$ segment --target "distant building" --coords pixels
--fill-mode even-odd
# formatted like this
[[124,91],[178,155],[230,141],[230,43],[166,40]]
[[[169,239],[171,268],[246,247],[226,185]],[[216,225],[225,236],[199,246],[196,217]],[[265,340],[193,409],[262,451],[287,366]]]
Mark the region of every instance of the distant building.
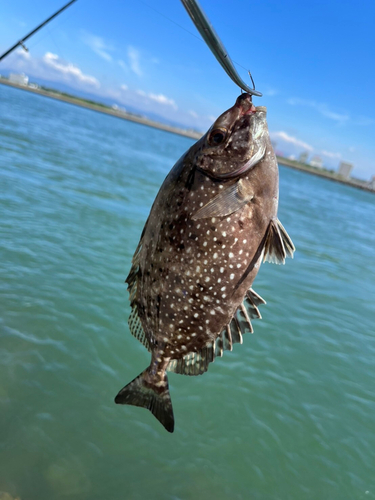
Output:
[[321,168],[323,167],[323,163],[322,158],[317,155],[314,155],[310,161],[310,165],[314,167]]
[[35,83],[30,83],[28,86],[33,89],[38,89],[39,87],[39,85]]
[[368,187],[373,190],[375,191],[375,174],[368,183]]
[[9,76],[9,81],[16,84],[21,85],[27,86],[28,85],[29,77],[24,74],[25,73],[18,74],[14,73],[10,73]]
[[299,157],[299,162],[304,163],[306,164],[307,162],[308,157],[309,153],[305,151],[306,152],[302,152]]
[[338,173],[340,175],[344,177],[345,178],[349,178],[352,170],[353,168],[353,164],[350,164],[352,163],[342,161],[339,166]]

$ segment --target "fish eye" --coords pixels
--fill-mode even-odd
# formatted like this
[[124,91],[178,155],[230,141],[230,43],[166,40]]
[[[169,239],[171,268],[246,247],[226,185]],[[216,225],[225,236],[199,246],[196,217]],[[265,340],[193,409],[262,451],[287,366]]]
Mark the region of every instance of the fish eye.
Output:
[[211,132],[209,137],[208,139],[208,143],[212,146],[214,146],[222,144],[226,138],[227,134],[227,130],[225,129],[216,129]]

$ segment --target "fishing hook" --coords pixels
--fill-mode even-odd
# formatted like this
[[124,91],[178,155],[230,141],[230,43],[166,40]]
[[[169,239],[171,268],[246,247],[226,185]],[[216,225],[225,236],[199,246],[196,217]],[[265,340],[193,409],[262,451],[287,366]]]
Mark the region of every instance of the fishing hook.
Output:
[[255,89],[255,84],[250,72],[248,72],[253,85],[252,89],[242,80],[235,68],[232,61],[227,52],[224,46],[206,15],[203,11],[197,0],[181,0],[181,1],[193,22],[206,43],[223,68],[235,84],[248,93],[259,97],[263,94]]

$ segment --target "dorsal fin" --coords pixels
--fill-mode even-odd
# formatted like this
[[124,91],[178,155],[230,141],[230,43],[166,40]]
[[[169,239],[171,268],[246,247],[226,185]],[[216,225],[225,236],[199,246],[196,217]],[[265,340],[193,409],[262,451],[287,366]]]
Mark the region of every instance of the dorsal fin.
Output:
[[261,304],[266,304],[266,302],[255,292],[250,288],[246,293],[245,297],[244,302],[245,305],[249,315],[250,315],[250,318],[257,319],[261,319],[262,317],[260,312],[257,306]]
[[228,324],[223,330],[221,333],[222,338],[223,342],[223,349],[226,350],[232,351],[233,347],[233,343],[231,334],[230,325]]
[[222,331],[216,339],[214,343],[207,344],[201,351],[190,353],[179,359],[172,359],[167,366],[167,370],[173,372],[186,375],[199,375],[207,371],[209,364],[214,361],[215,357],[222,357],[225,350],[232,350],[234,343],[243,343],[243,335],[250,332],[253,333],[253,329],[251,323],[250,318],[261,318],[257,305],[262,304],[266,303],[254,290],[250,289],[246,294],[243,301],[237,309],[231,321]]
[[272,263],[281,264],[285,264],[285,258],[289,257],[293,258],[293,254],[295,250],[294,245],[287,232],[278,219],[272,219],[268,227],[264,247],[264,253],[263,262],[267,261]]

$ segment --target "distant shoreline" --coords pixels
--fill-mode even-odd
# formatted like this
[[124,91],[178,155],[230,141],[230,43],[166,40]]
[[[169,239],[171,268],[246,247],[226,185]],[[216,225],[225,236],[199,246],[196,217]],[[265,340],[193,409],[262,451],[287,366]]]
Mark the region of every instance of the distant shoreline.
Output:
[[304,164],[297,161],[293,160],[283,157],[277,156],[278,163],[284,166],[298,170],[317,176],[322,177],[329,180],[354,187],[374,193],[375,191],[368,186],[366,181],[351,178],[347,179],[339,175],[339,174],[319,169],[319,168]]
[[[9,86],[75,105],[144,125],[175,134],[197,140],[201,138],[203,134],[194,130],[184,129],[167,125],[159,122],[154,121],[142,116],[115,109],[108,106],[58,92],[58,91],[49,90],[22,85],[12,82],[7,79],[0,77],[0,83]],[[283,157],[277,156],[278,163],[284,166],[298,170],[336,182],[344,184],[374,193],[375,191],[369,187],[366,181],[351,178],[347,179],[336,173],[324,170],[293,160]]]
[[0,77],[0,84],[2,84],[57,100],[65,102],[82,107],[130,121],[148,126],[179,135],[194,139],[198,139],[202,137],[203,134],[193,130],[186,129],[182,129],[151,120],[145,117],[120,110],[114,109],[108,106],[97,103],[89,102],[86,100],[56,92],[39,88],[33,88],[29,86],[21,85]]

